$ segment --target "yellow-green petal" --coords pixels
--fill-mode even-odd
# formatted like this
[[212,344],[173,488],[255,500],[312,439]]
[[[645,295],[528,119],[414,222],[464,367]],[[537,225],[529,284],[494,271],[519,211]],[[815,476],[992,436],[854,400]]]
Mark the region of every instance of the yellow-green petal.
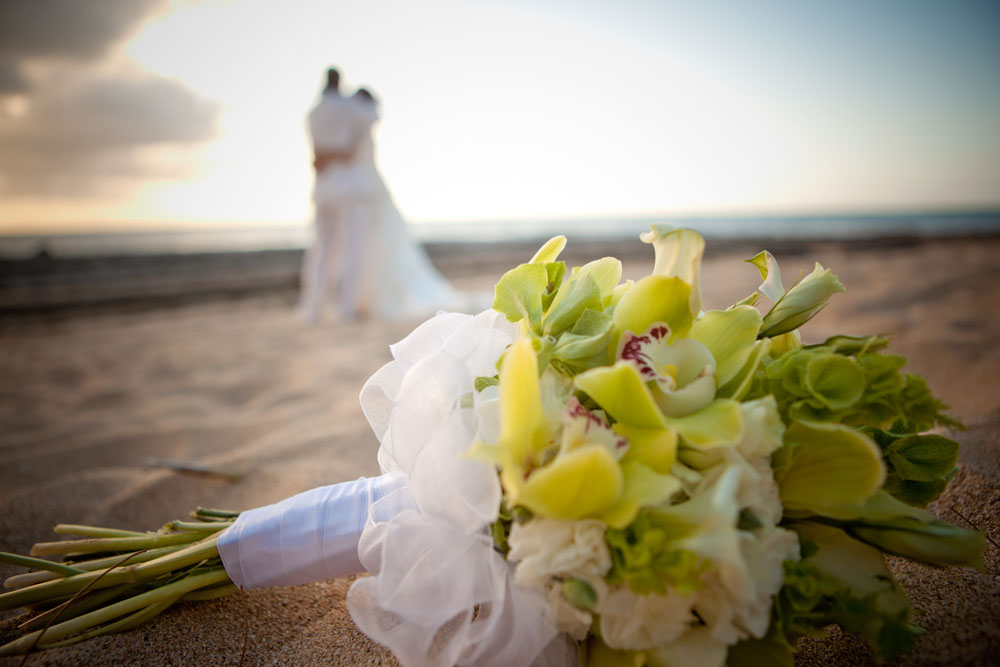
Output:
[[577,375],[574,381],[577,387],[592,398],[617,421],[637,427],[651,429],[665,427],[664,419],[654,399],[650,390],[634,365],[629,362],[619,362],[610,367],[598,367]]
[[590,275],[600,287],[602,298],[608,298],[619,283],[622,273],[622,262],[616,258],[610,257],[606,257],[589,262],[573,271],[577,275]]
[[745,261],[754,265],[757,267],[764,282],[758,287],[758,291],[765,296],[775,302],[781,298],[785,291],[783,286],[777,261],[770,252],[763,250],[752,258]]
[[614,431],[628,440],[629,446],[622,459],[622,463],[629,462],[642,463],[656,472],[668,474],[676,460],[677,450],[677,435],[670,429],[661,428],[647,429],[619,422],[612,427]]
[[639,462],[622,463],[623,483],[623,492],[614,504],[596,517],[613,529],[622,529],[629,525],[635,518],[641,507],[659,505],[680,489],[681,485],[677,478],[668,474],[660,474]]
[[723,398],[731,398],[737,400],[742,400],[750,389],[757,369],[765,355],[772,349],[774,339],[765,338],[757,341],[742,369],[730,380],[717,390],[717,396]]
[[594,516],[612,506],[621,495],[624,483],[622,471],[609,448],[594,444],[581,446],[562,454],[549,464],[532,472],[520,487],[517,502],[540,515],[555,519],[571,520]]
[[691,286],[679,278],[651,275],[636,282],[622,297],[615,308],[613,317],[616,333],[612,343],[616,346],[620,337],[626,330],[640,335],[656,322],[666,323],[674,336],[684,336],[690,329],[694,316],[689,304]]
[[717,399],[706,407],[690,415],[677,418],[667,418],[667,424],[679,433],[684,446],[704,449],[738,444],[744,435],[744,424],[739,402],[729,399]]
[[751,306],[736,306],[728,310],[716,310],[708,311],[692,325],[688,337],[704,344],[713,355],[716,365],[716,377],[718,386],[723,386],[738,374],[750,356],[757,338],[762,319],[758,310]]
[[678,277],[691,287],[689,309],[696,316],[701,309],[700,272],[705,245],[704,239],[693,229],[679,228],[663,223],[653,223],[650,231],[640,235],[641,241],[654,245],[655,259],[653,274],[670,277]]
[[835,423],[812,423],[794,422],[785,433],[785,446],[774,453],[775,476],[783,506],[790,510],[806,510],[822,514],[827,507],[832,511],[843,506],[863,504],[884,482],[886,471],[879,448],[869,437],[854,429]]
[[506,462],[529,468],[534,455],[547,446],[551,438],[551,425],[545,417],[542,408],[536,355],[530,339],[522,336],[515,341],[506,354],[500,374],[499,388],[500,396],[500,428],[499,443]]
[[825,269],[817,262],[812,272],[789,289],[764,317],[759,335],[769,337],[789,332],[799,327],[825,307],[830,297],[835,293],[845,291],[844,287],[839,281],[836,275]]
[[532,264],[544,264],[556,261],[558,257],[567,244],[567,238],[561,234],[552,238],[544,244],[535,254],[529,262]]

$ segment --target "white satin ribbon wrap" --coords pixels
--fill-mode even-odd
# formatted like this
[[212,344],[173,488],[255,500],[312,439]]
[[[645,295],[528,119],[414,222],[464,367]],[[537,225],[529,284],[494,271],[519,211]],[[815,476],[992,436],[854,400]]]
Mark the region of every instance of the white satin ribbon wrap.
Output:
[[[364,572],[358,556],[357,546],[372,504],[405,485],[405,477],[397,473],[316,488],[274,504],[242,512],[234,524],[219,536],[218,549],[227,573],[239,588],[252,588],[303,584]],[[381,511],[394,511],[390,503],[382,503]]]

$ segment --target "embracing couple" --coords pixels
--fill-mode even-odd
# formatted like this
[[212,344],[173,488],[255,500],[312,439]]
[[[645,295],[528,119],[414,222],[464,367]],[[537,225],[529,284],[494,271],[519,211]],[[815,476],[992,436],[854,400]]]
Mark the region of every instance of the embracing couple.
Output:
[[315,323],[321,319],[328,290],[337,302],[340,317],[347,320],[357,320],[369,317],[394,318],[431,314],[436,310],[453,306],[456,294],[450,285],[435,269],[422,249],[413,242],[375,163],[372,129],[378,117],[375,99],[367,89],[360,88],[351,96],[341,95],[339,71],[331,68],[320,100],[309,114],[308,125],[314,151],[315,184],[313,199],[315,210],[315,240],[306,253],[303,268],[300,306],[308,322]]

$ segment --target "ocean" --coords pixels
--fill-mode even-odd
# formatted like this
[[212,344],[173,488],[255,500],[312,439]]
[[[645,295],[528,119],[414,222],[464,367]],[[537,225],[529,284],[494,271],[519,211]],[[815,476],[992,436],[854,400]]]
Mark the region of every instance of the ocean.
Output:
[[[418,240],[429,243],[481,243],[542,239],[562,233],[572,240],[616,240],[633,238],[649,228],[650,222],[661,221],[696,229],[709,240],[777,239],[809,241],[888,238],[893,237],[932,238],[963,236],[988,236],[1000,234],[1000,215],[999,211],[898,213],[893,214],[695,217],[646,216],[535,220],[423,223],[411,224],[411,231]],[[0,259],[27,259],[41,255],[64,258],[238,252],[303,249],[309,241],[312,232],[308,225],[285,225],[268,227],[125,231],[98,233],[0,235]]]

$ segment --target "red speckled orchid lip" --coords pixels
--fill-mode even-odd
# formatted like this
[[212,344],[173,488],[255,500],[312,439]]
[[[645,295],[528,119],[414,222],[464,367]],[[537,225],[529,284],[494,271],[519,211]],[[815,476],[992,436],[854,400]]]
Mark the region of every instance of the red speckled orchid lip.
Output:
[[[567,404],[564,419],[568,427],[576,420],[584,420],[583,434],[596,436],[603,441],[614,442],[613,450],[623,450],[628,447],[627,439],[615,433],[607,422],[599,416],[582,405],[576,397],[572,397]],[[591,435],[592,429],[597,431]]]
[[[633,362],[637,367],[644,378],[648,380],[666,380],[656,370],[654,361],[645,350],[656,341],[669,340],[670,330],[666,324],[658,323],[651,326],[645,334],[637,335],[628,330],[622,337],[621,350],[619,354],[620,359]],[[669,378],[671,385],[673,378]]]

